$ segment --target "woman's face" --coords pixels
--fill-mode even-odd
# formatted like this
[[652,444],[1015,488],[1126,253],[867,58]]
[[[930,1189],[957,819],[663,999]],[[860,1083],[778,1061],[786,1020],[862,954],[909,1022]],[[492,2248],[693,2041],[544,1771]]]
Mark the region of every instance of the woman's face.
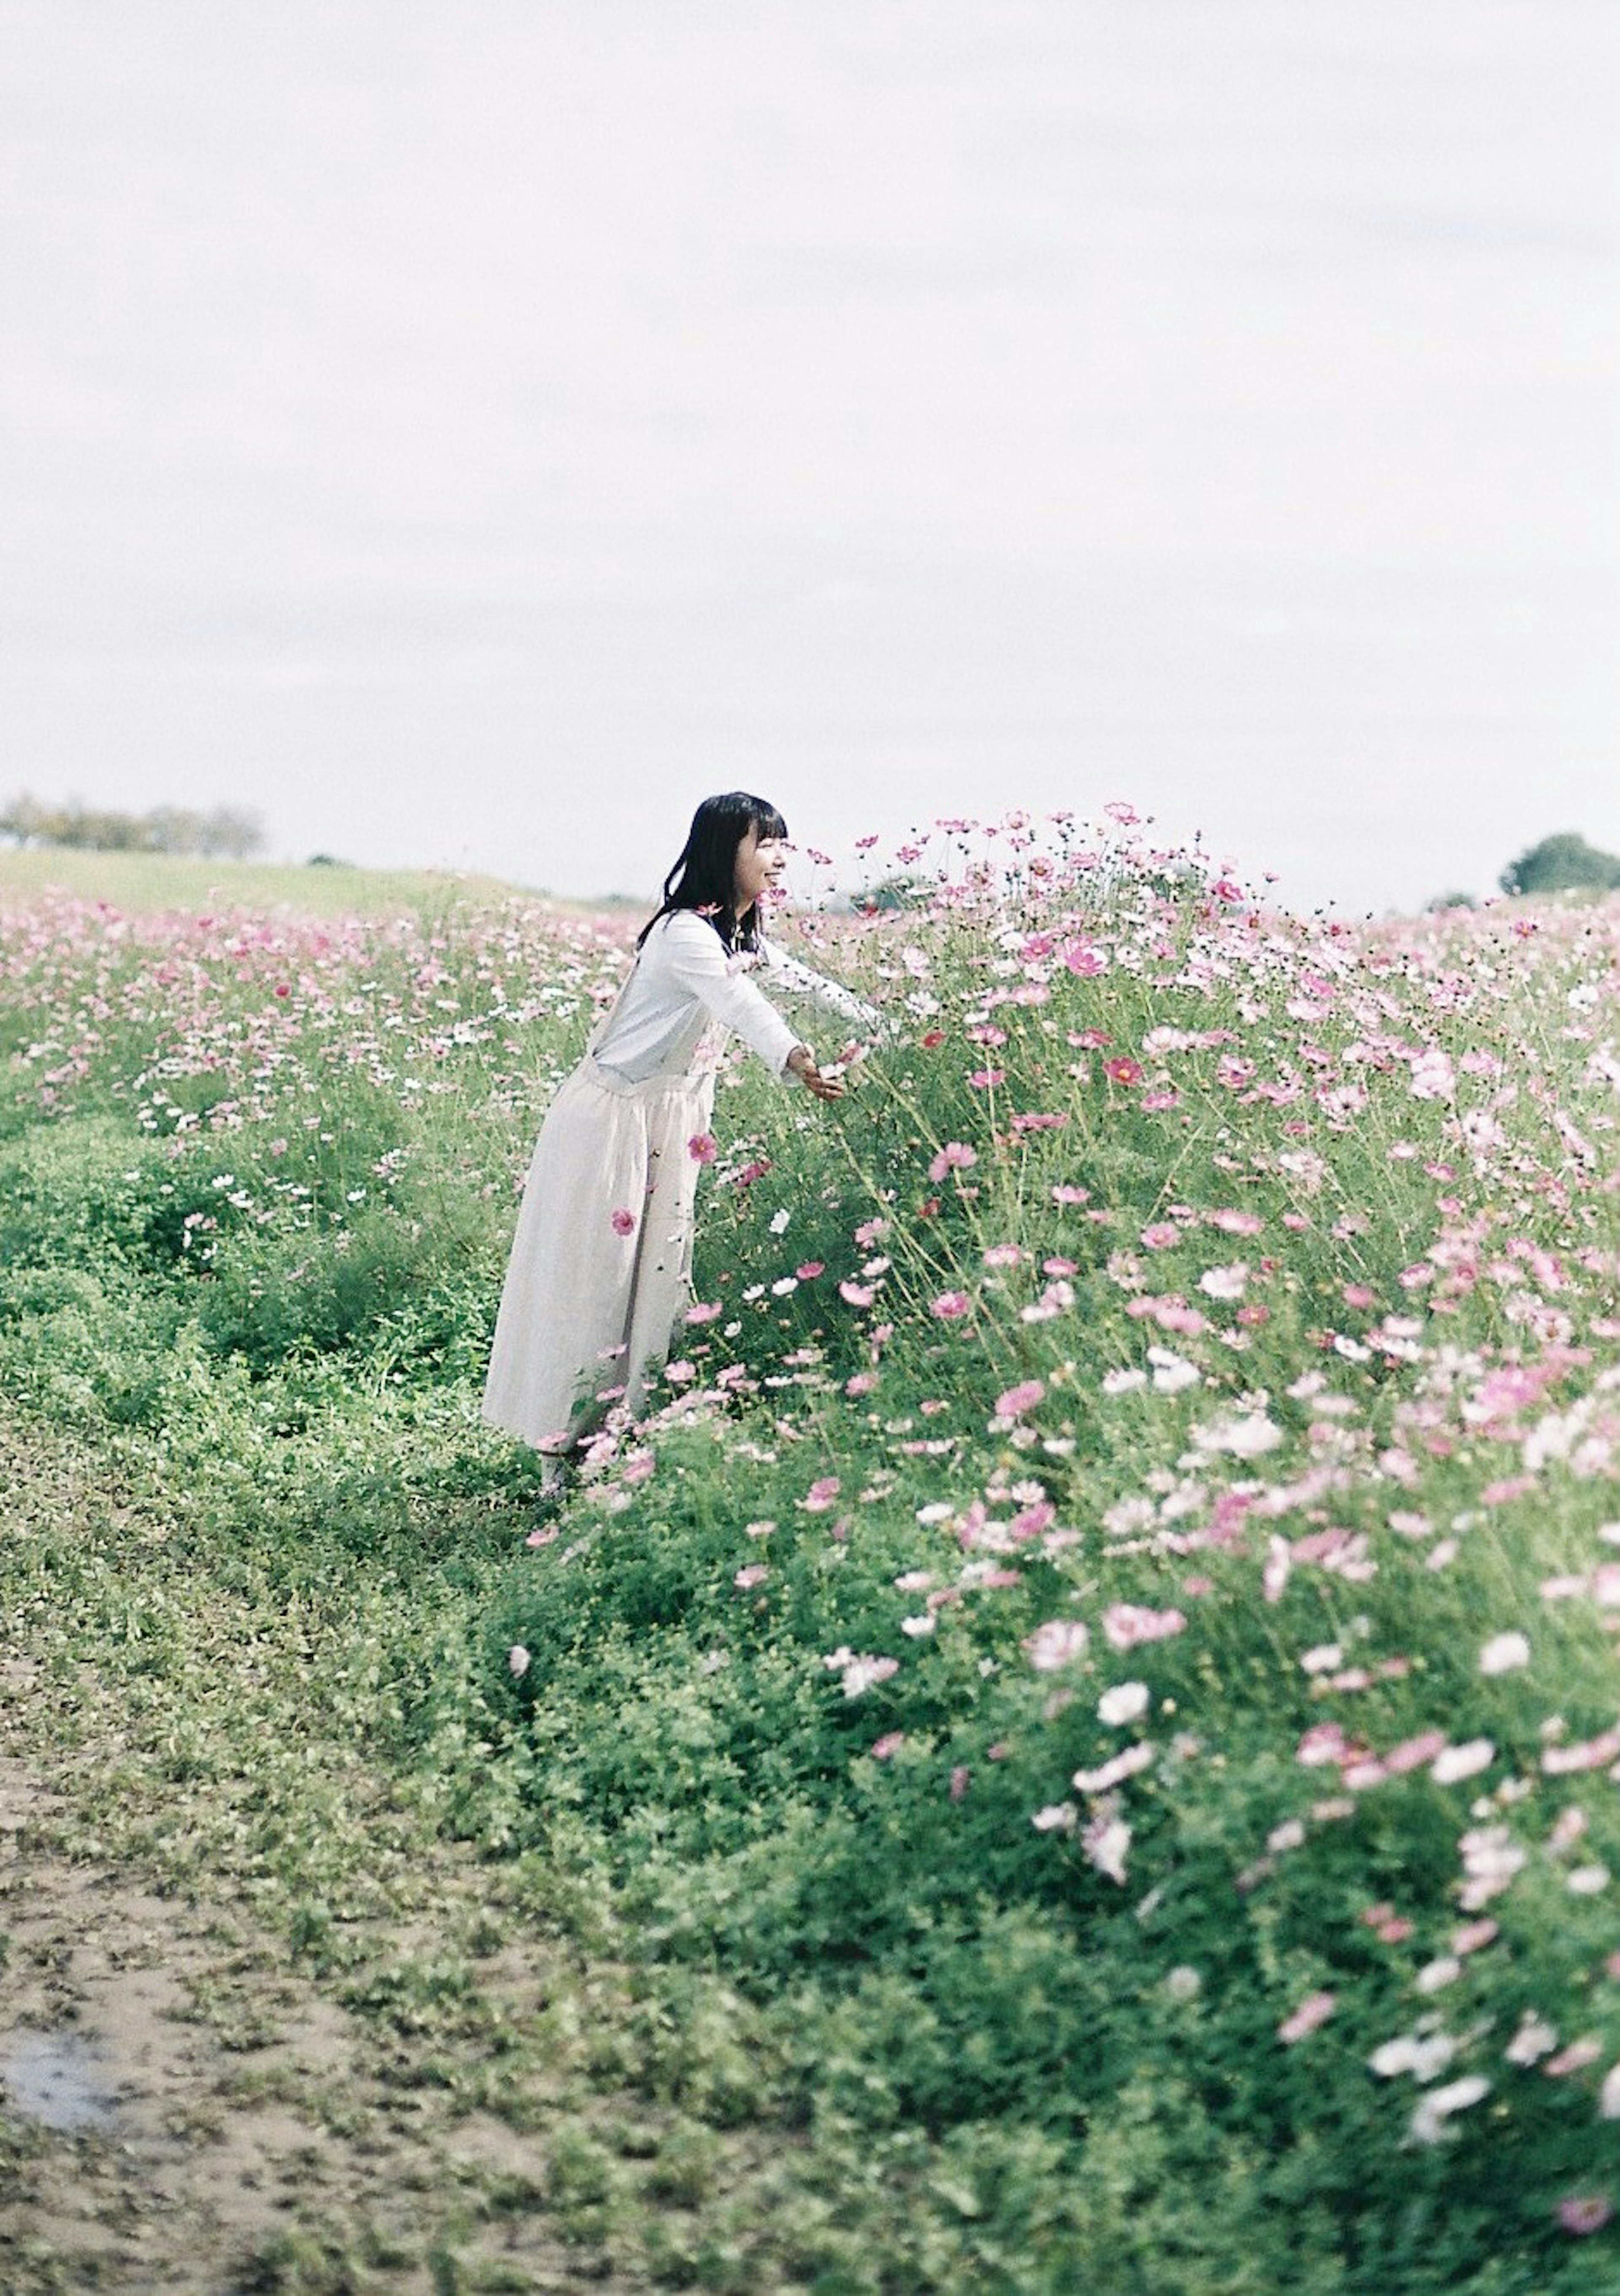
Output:
[[752,824],[736,851],[734,906],[736,914],[744,915],[758,900],[775,892],[787,863],[788,847],[785,840],[760,837],[758,824]]

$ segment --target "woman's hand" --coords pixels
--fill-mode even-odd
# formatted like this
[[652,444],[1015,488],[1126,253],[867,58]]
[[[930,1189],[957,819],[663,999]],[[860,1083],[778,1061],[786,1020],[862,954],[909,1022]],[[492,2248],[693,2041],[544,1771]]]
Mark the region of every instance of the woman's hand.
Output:
[[794,1046],[787,1057],[786,1067],[817,1098],[826,1101],[833,1101],[844,1096],[847,1087],[841,1075],[824,1075],[818,1068],[811,1048],[802,1044]]

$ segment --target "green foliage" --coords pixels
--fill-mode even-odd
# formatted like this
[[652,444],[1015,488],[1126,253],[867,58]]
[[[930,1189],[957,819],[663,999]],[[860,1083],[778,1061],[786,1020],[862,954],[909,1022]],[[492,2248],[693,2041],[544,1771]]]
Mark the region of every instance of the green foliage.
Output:
[[[95,1809],[180,1875],[235,1872],[381,2038],[470,2101],[496,2095],[525,2041],[492,2021],[456,1942],[355,1974],[349,1925],[375,1896],[374,1842],[461,1836],[542,1925],[560,1923],[628,1988],[613,2012],[547,2006],[537,2048],[578,2025],[595,2079],[634,2085],[668,2126],[639,2152],[580,2129],[556,2144],[544,2198],[567,2237],[605,2252],[629,2225],[664,2285],[1015,2296],[1599,2296],[1613,2239],[1570,2240],[1555,2203],[1613,2184],[1597,2083],[1620,2050],[1608,1882],[1569,1889],[1573,1861],[1620,1869],[1611,1789],[1543,1759],[1613,1726],[1613,1638],[1592,1573],[1614,1480],[1604,1344],[1619,1237],[1599,1149],[1610,1128],[1608,951],[1551,914],[1522,935],[1465,914],[1357,955],[1218,914],[1170,865],[1098,885],[1055,936],[1030,907],[905,909],[850,936],[844,959],[904,1019],[840,1108],[817,1111],[744,1071],[723,1078],[696,1274],[706,1305],[650,1424],[613,1430],[567,1502],[537,1508],[538,1464],[478,1426],[477,1390],[519,1165],[549,1082],[576,1054],[604,964],[470,914],[389,922],[340,948],[234,930],[185,985],[99,941],[84,998],[55,949],[15,957],[0,1151],[0,1382],[38,1424],[72,1425],[145,1491],[154,1529],[53,1524],[6,1555],[6,1607],[70,1665],[89,1650],[119,1700],[128,1766]],[[1443,2034],[1493,2084],[1437,2143],[1411,2140],[1426,2084],[1369,2063],[1394,2038]],[[1455,1954],[1462,1836],[1493,1825],[1525,1852],[1487,1941]],[[1365,1751],[1489,1742],[1480,1769],[1446,1784],[1427,1753],[1355,1786],[1297,1751],[1330,1718]],[[1503,2053],[1532,2013],[1598,2053],[1556,2077]],[[356,1812],[340,1748],[381,1767],[399,1806]],[[1535,1666],[1481,1673],[1486,1638],[1525,1624]],[[1128,1604],[1180,1625],[1119,1648],[1104,1623]],[[321,2258],[286,2251],[263,2284],[320,2284]],[[1078,1784],[1138,1742],[1153,1759],[1111,1787]],[[739,2191],[724,2165],[760,2129],[770,2152]],[[1295,2042],[1279,2028],[1319,1991],[1333,2013]],[[1054,1625],[1090,1634],[1050,1666],[1031,1656]],[[1569,1424],[1517,1487],[1541,1414]],[[1106,1721],[1099,1701],[1138,1682],[1140,1718]],[[1114,1871],[1098,1840],[1110,1819],[1130,1827]]]
[[1613,890],[1620,888],[1620,858],[1592,847],[1579,834],[1565,832],[1545,838],[1506,866],[1500,880],[1503,891],[1510,895],[1533,896],[1577,890]]

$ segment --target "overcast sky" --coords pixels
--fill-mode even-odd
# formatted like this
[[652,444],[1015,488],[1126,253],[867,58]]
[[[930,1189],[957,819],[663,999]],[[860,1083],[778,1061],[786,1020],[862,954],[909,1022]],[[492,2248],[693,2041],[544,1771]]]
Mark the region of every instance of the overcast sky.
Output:
[[650,888],[707,791],[741,784],[776,799],[800,838],[833,847],[941,814],[1133,801],[1312,905],[1408,906],[1453,885],[1482,890],[1526,843],[1567,826],[1620,851],[1620,13],[1610,0],[0,0],[0,789],[127,806],[235,801],[262,811],[274,852],[486,868],[573,894]]

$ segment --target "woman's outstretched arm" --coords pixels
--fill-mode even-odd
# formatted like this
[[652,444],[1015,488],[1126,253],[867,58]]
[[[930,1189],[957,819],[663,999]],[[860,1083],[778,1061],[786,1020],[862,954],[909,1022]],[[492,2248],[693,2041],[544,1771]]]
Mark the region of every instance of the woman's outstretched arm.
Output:
[[751,980],[729,969],[724,947],[711,926],[693,912],[675,912],[657,927],[658,960],[676,986],[698,1001],[711,1016],[743,1037],[775,1076],[802,1075],[803,1062],[790,1063],[790,1054],[804,1053],[813,1072],[815,1062],[798,1034]]
[[761,944],[761,955],[770,980],[785,991],[809,996],[823,1009],[866,1035],[876,1037],[890,1033],[889,1025],[877,1009],[846,988],[768,940]]

